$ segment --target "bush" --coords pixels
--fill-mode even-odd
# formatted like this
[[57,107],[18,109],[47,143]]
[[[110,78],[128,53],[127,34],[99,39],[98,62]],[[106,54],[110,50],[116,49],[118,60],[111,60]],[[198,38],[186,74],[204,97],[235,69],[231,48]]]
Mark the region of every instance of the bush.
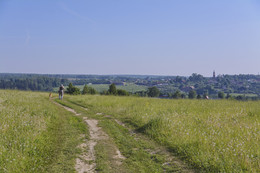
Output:
[[117,93],[116,85],[114,83],[110,85],[108,91],[108,93],[112,95],[116,95]]
[[120,89],[118,89],[117,92],[118,95],[121,96],[129,96],[129,93],[127,91]]
[[148,96],[151,97],[158,97],[160,93],[160,92],[158,88],[154,86],[155,87],[152,87],[148,88]]
[[182,95],[180,91],[179,90],[175,91],[175,92],[172,97],[177,99],[181,98],[181,94]]
[[88,94],[89,94],[93,95],[98,93],[95,89],[86,85],[85,85],[82,92],[83,95]]
[[188,95],[189,98],[192,99],[196,98],[196,94],[197,95],[195,90],[191,90]]
[[220,91],[222,92],[218,92],[218,98],[223,99],[225,98],[225,96],[224,92]]
[[80,89],[72,85],[72,83],[70,83],[67,89],[66,93],[73,95],[79,95],[80,93]]

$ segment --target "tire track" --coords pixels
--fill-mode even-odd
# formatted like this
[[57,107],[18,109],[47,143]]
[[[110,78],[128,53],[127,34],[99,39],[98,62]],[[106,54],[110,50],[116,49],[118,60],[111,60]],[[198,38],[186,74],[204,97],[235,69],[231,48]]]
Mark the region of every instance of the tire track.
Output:
[[[80,144],[79,147],[82,151],[81,155],[76,159],[76,161],[75,168],[78,173],[85,173],[83,172],[93,173],[95,172],[96,164],[95,159],[96,161],[95,151],[95,147],[99,141],[104,141],[109,140],[109,136],[103,131],[101,127],[98,126],[98,120],[94,119],[88,119],[87,117],[83,117],[83,119],[88,126],[89,130],[90,138],[89,140],[84,140],[84,143]],[[116,146],[113,146],[114,150],[115,148],[115,153],[113,153],[112,158],[115,159],[115,160],[118,165],[122,164],[122,160],[126,159],[125,158]],[[72,112],[73,114],[77,116],[81,115],[82,114],[78,113],[73,109],[54,102],[57,105],[62,107],[68,111]]]

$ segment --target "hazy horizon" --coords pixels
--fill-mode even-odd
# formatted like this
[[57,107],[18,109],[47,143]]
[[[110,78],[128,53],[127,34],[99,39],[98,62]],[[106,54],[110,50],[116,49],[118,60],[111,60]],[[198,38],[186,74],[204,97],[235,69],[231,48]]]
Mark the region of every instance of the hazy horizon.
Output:
[[[173,76],[188,77],[192,75],[193,73],[189,75],[183,76],[185,75],[158,75],[154,74],[156,75],[148,74],[87,74],[71,73],[20,73],[4,72],[0,72],[0,74],[27,74],[44,75],[82,75],[99,76]],[[260,75],[260,74],[217,74],[216,72],[216,76],[221,75]],[[202,75],[204,77],[213,77],[213,73],[212,71],[212,75],[208,76],[206,76],[202,74],[194,72],[196,74]]]
[[217,74],[259,74],[260,56],[260,1],[254,0],[207,1],[203,0],[194,1],[190,0],[184,2],[180,0],[172,1],[147,0],[119,1],[88,1],[80,0],[76,2],[71,0],[57,1],[50,0],[38,1],[1,0],[0,5],[0,73],[20,73],[53,74],[128,75],[189,76],[193,73],[197,73],[207,77],[211,77],[214,69]]

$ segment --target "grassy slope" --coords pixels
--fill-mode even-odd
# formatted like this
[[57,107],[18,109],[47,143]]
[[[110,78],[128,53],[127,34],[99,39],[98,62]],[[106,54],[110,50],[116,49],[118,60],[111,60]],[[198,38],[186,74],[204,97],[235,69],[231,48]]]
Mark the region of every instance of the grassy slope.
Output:
[[0,172],[74,172],[75,158],[78,151],[76,147],[80,142],[79,134],[86,133],[86,127],[81,118],[75,117],[70,113],[54,105],[49,99],[47,93],[31,92],[14,91],[0,90],[0,153]]
[[113,116],[124,122],[131,124],[139,130],[159,142],[169,147],[175,153],[194,166],[201,169],[212,172],[242,172],[240,171],[257,172],[260,168],[260,152],[259,148],[260,130],[260,111],[259,102],[244,102],[221,100],[167,100],[143,98],[103,96],[70,96],[69,100],[98,112],[102,112]]
[[[176,164],[180,161],[174,157],[168,157],[165,153],[166,149],[160,146],[154,142],[139,134],[132,133],[129,132],[129,128],[124,127],[118,124],[112,117],[101,114],[94,109],[90,108],[86,110],[81,106],[70,100],[68,101],[67,96],[62,102],[62,104],[69,107],[74,109],[77,113],[81,113],[81,116],[86,116],[90,119],[97,119],[99,122],[99,126],[108,134],[110,138],[99,141],[95,147],[96,163],[96,171],[101,172],[107,173],[109,172],[113,173],[118,172],[118,173],[131,172],[189,172],[187,165]],[[126,158],[125,160],[122,160],[122,164],[118,165],[117,161],[114,158],[115,149],[116,148],[112,147],[116,145],[122,153]],[[155,152],[153,151],[158,150]]]

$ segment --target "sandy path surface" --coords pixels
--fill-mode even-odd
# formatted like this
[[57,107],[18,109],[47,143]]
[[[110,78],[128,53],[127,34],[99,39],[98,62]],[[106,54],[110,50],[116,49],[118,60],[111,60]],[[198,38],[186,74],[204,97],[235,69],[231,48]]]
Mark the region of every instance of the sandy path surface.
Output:
[[97,141],[102,140],[108,138],[108,136],[102,131],[100,127],[98,127],[98,121],[93,119],[91,120],[84,117],[84,121],[86,122],[89,127],[90,136],[90,140],[86,141],[87,142],[80,145],[80,146],[83,150],[83,155],[82,153],[81,157],[76,159],[76,163],[75,168],[77,171],[79,173],[89,172],[90,173],[95,172],[96,163],[95,162],[95,146],[97,143]]
[[64,106],[54,101],[53,102],[53,103],[61,107],[62,107],[68,111],[73,113],[78,116],[82,114],[78,113],[73,109],[66,106]]

